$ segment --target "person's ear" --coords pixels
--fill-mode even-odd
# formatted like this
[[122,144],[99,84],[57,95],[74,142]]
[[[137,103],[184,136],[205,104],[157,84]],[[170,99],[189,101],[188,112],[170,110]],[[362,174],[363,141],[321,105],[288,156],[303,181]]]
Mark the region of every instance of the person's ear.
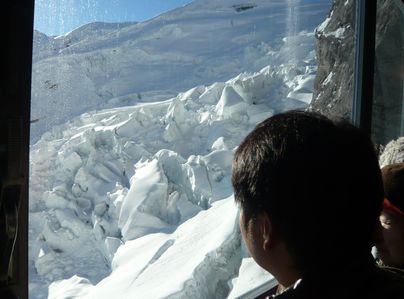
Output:
[[273,229],[269,215],[265,212],[264,212],[260,214],[259,219],[259,224],[260,232],[262,240],[262,247],[265,251],[269,251],[273,246],[274,241],[273,230]]

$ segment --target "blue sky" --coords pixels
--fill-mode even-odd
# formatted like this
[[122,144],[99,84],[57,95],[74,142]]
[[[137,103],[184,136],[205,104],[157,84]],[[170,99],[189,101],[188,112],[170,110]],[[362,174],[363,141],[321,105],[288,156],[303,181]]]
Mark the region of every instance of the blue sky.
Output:
[[80,26],[94,21],[113,22],[138,21],[146,20],[165,11],[184,5],[192,1],[190,0],[36,0],[35,5],[34,28],[48,35],[59,35],[70,31]]

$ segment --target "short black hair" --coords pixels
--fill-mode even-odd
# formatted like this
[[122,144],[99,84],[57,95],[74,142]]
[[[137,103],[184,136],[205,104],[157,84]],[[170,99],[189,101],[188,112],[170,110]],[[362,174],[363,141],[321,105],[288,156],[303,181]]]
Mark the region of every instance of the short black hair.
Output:
[[302,272],[308,272],[321,266],[328,266],[355,257],[370,253],[383,201],[383,186],[377,156],[372,142],[367,134],[343,120],[331,120],[317,113],[301,111],[289,111],[271,117],[259,124],[244,140],[236,151],[233,163],[232,177],[235,199],[241,206],[247,222],[263,211],[267,212],[274,228],[284,241],[297,269]]

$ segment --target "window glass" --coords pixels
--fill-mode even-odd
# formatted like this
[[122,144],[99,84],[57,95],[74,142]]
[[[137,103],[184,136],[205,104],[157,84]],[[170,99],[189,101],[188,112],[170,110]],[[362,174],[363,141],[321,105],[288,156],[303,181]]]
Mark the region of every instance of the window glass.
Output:
[[383,146],[401,136],[404,136],[404,94],[403,96],[404,87],[404,5],[402,1],[383,1],[379,0],[377,3],[378,7],[376,33],[375,73],[374,96],[373,119],[373,135],[375,142]]
[[349,117],[351,109],[354,47],[354,0],[328,2],[323,0],[277,1],[196,0],[192,1],[36,1],[32,80],[30,171],[29,289],[31,298],[89,297],[94,298],[233,298],[247,294],[256,295],[275,285],[275,281],[249,258],[238,228],[238,212],[233,200],[230,179],[233,150],[258,122],[274,114],[290,109],[312,109],[328,115]]
[[352,112],[353,86],[354,78],[355,42],[356,35],[355,32],[356,1],[334,1],[333,6],[326,20],[320,26],[317,31],[317,41],[316,52],[318,63],[318,69],[314,88],[313,99],[310,105],[312,110],[317,111],[330,117],[341,117],[350,120]]

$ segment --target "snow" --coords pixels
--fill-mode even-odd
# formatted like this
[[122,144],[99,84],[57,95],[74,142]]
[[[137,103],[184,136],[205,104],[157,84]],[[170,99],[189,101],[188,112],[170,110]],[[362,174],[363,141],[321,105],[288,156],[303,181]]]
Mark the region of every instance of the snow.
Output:
[[[316,29],[316,34],[319,35],[323,36],[327,38],[333,38],[338,39],[340,40],[344,38],[344,36],[346,29],[348,29],[350,25],[349,24],[344,27],[333,28],[335,30],[331,31],[330,30],[331,28],[329,28],[330,23],[333,13],[332,9],[329,15]],[[349,4],[349,0],[345,1],[344,6],[346,6]]]
[[323,32],[328,25],[331,20],[331,16],[327,17],[317,28],[317,32]]
[[[240,273],[239,277],[234,279],[234,287],[228,297],[229,299],[238,298],[256,298],[257,296],[271,288],[276,286],[276,281],[274,280],[272,275],[267,272],[263,269],[257,266],[253,259],[251,257],[247,258],[244,258],[240,267],[239,273]],[[246,294],[246,290],[255,290],[257,287],[260,291],[248,294]],[[259,289],[264,285],[266,287],[263,289]]]
[[325,85],[326,85],[332,82],[333,74],[333,72],[330,72],[326,78],[324,80],[322,84]]
[[324,36],[329,37],[331,36],[337,39],[341,39],[345,36],[344,35],[346,28],[344,27],[340,27],[342,28],[337,28],[337,29],[331,32],[324,33]]
[[[88,24],[57,38],[48,37],[39,33],[35,33],[32,79],[32,119],[38,120],[31,127],[31,141],[36,142],[43,133],[75,116],[94,109],[132,105],[139,102],[163,100],[199,85],[207,85],[227,80],[243,72],[254,72],[270,64],[277,63],[283,58],[270,55],[271,51],[279,53],[279,40],[284,37],[288,19],[289,8],[283,0],[245,2],[254,8],[237,12],[234,6],[240,5],[240,1],[205,1],[194,2],[141,23],[110,24],[100,23]],[[306,4],[301,1],[292,5],[302,7],[296,10],[300,16],[298,21],[289,16],[295,30],[290,32],[297,36],[299,31],[314,28],[323,18],[331,3],[324,2]],[[288,45],[294,45],[289,52],[306,53],[304,49],[297,51],[298,44],[291,38]],[[291,56],[283,56],[285,61]]]
[[[314,30],[327,13],[329,5],[321,1],[313,4],[301,3],[301,17],[292,36],[284,37],[284,30],[267,29],[271,22],[283,23],[288,10],[284,1],[259,1],[243,4],[233,0],[219,1],[196,1],[142,23],[105,26],[98,24],[75,30],[59,38],[55,54],[46,45],[37,51],[33,71],[33,103],[33,118],[39,117],[30,153],[30,268],[30,298],[194,298],[238,298],[251,289],[275,285],[274,278],[253,262],[241,240],[238,224],[238,210],[234,203],[230,179],[233,152],[243,138],[262,120],[283,110],[307,107],[311,100],[316,69]],[[69,37],[71,42],[69,47],[62,47]],[[52,38],[39,37],[51,43]]]
[[[210,210],[201,212],[171,234],[149,234],[126,243],[120,247],[114,258],[112,265],[112,272],[110,276],[102,281],[96,288],[92,288],[84,298],[112,298],[117,295],[121,298],[164,298],[170,296],[178,298],[189,298],[195,296],[202,298],[221,298],[228,293],[229,286],[225,283],[234,275],[235,268],[229,265],[240,246],[240,235],[238,231],[237,218],[237,209],[231,197],[214,204]],[[58,298],[51,293],[48,298]],[[217,225],[218,218],[222,224]]]

